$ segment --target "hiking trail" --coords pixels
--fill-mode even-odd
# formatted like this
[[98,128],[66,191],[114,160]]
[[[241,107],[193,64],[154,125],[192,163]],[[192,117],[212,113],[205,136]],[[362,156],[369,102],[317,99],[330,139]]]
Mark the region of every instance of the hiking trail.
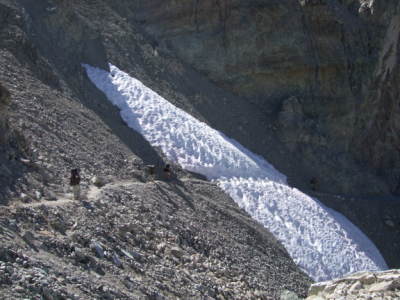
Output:
[[81,192],[82,195],[81,200],[74,200],[72,193],[56,193],[57,200],[41,200],[37,202],[24,203],[22,202],[16,202],[10,205],[10,208],[34,208],[42,206],[53,207],[57,207],[75,203],[82,203],[82,201],[87,201],[92,202],[98,199],[100,194],[104,189],[111,188],[115,188],[123,186],[129,186],[133,184],[137,184],[140,183],[130,180],[119,180],[112,182],[108,183],[101,187],[98,187],[94,185],[89,186],[88,190]]

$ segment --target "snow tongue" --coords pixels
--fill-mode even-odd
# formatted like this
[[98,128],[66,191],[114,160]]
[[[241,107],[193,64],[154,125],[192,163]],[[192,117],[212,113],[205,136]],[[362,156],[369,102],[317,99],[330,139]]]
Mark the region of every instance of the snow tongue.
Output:
[[111,64],[109,72],[83,64],[90,79],[107,97],[115,105],[121,110],[121,117],[130,127],[140,133],[153,147],[159,147],[168,159],[177,163],[187,170],[199,173],[216,182],[236,203],[277,237],[285,247],[293,259],[309,276],[318,281],[340,277],[348,273],[366,270],[371,271],[386,269],[387,265],[376,247],[362,232],[342,215],[326,207],[317,200],[286,184],[286,177],[261,157],[251,152],[240,144],[176,107],[136,79]]

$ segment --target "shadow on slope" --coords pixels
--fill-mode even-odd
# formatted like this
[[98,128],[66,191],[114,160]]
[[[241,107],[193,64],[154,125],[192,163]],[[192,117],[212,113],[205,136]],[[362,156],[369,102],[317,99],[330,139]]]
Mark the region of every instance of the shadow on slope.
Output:
[[143,160],[144,164],[159,164],[163,161],[160,156],[140,134],[128,127],[126,123],[122,119],[119,112],[119,109],[111,104],[103,94],[90,82],[88,78],[85,76],[82,82],[82,89],[83,97],[80,97],[81,103],[98,115],[111,131],[114,134],[136,155]]
[[49,1],[40,2],[29,0],[18,1],[26,12],[25,18],[30,22],[24,25],[29,38],[34,44],[33,48],[38,49],[37,55],[45,58],[53,69],[51,73],[64,80],[64,84],[61,88],[66,95],[72,92],[72,98],[78,101],[97,115],[114,135],[136,155],[146,163],[156,163],[162,160],[142,136],[131,130],[124,124],[117,109],[111,105],[103,95],[87,79],[80,66],[83,61],[104,69],[108,68],[106,49],[104,48],[102,36],[91,25],[88,20],[82,17],[78,11],[66,4],[59,4],[55,5]]

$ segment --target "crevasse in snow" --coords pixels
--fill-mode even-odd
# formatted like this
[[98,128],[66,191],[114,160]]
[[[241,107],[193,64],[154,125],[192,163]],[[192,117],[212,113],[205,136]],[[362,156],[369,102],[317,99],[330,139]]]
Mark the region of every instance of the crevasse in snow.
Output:
[[178,163],[184,168],[204,175],[213,180],[255,219],[261,223],[281,241],[295,262],[316,281],[336,278],[351,272],[366,270],[374,271],[387,268],[386,263],[372,242],[356,227],[342,215],[324,206],[318,201],[287,185],[286,178],[261,157],[251,152],[238,143],[179,109],[136,79],[110,64],[110,72],[84,65],[90,79],[102,91],[112,103],[120,108],[122,117],[129,126],[143,135],[153,146],[160,147],[167,158]]

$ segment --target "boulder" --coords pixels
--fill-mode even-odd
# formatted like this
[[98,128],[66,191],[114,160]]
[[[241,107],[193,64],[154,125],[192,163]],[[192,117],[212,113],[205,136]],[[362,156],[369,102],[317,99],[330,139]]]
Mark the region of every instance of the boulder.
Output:
[[92,184],[99,188],[103,187],[106,183],[106,180],[103,178],[99,176],[93,176],[90,180],[91,184]]
[[293,292],[288,290],[284,290],[281,294],[280,296],[280,300],[300,300],[300,299],[297,295],[297,294]]
[[99,243],[94,241],[94,242],[91,243],[90,248],[95,252],[96,256],[98,256],[100,258],[104,258],[105,254],[104,252],[104,248]]
[[116,253],[115,252],[112,256],[112,260],[115,265],[120,268],[124,267],[123,266],[122,262],[121,261]]
[[365,272],[353,274],[340,279],[313,284],[310,288],[306,300],[329,299],[383,299],[392,300],[399,299],[396,291],[400,286],[400,273],[396,270],[388,270],[390,271],[378,272]]

